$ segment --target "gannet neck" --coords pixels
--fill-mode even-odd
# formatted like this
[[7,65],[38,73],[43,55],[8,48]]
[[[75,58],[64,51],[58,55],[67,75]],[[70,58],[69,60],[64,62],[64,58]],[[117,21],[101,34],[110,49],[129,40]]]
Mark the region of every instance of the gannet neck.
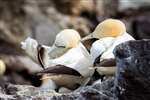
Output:
[[93,43],[90,51],[91,52],[92,62],[94,62],[96,58],[103,54],[103,53],[107,51],[107,50],[113,43],[115,39],[116,38],[110,37],[104,37],[106,38],[102,38],[98,40]]
[[101,59],[107,59],[114,58],[113,51],[116,46],[124,42],[131,40],[135,40],[133,37],[126,32],[120,36],[116,37],[113,43],[106,52],[105,51],[101,57]]
[[54,44],[51,48],[51,49],[48,54],[50,59],[54,59],[59,57],[65,54],[69,49],[69,48],[60,47],[56,47]]

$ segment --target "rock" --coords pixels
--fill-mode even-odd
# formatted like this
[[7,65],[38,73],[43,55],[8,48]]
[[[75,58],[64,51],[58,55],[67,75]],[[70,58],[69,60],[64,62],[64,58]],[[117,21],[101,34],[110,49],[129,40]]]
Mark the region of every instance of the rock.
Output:
[[15,2],[13,1],[10,2],[9,0],[1,0],[0,3],[1,12],[0,17],[0,31],[1,35],[0,36],[0,40],[4,40],[10,43],[16,44],[18,45],[23,38],[23,37],[27,35],[27,34],[24,29],[25,29],[25,14],[22,8],[25,2],[21,0],[16,0]]
[[115,88],[116,94],[119,100],[149,100],[150,98],[150,60],[150,40],[138,40],[136,41],[130,41],[119,45],[115,48],[114,52],[117,62],[117,70],[115,82]]
[[[53,44],[54,40],[56,35],[61,29],[58,23],[56,22],[51,18],[50,18],[44,14],[43,13],[39,6],[42,3],[44,5],[46,5],[46,3],[50,3],[46,0],[44,0],[48,2],[38,2],[37,0],[34,1],[26,0],[27,2],[24,6],[24,10],[26,14],[26,17],[27,25],[29,33],[33,33],[30,35],[37,40],[40,44],[51,45]],[[57,18],[56,16],[58,15],[55,15],[56,19]]]
[[64,94],[59,96],[54,96],[53,95],[52,100],[54,99],[55,100],[116,100],[116,99],[113,94],[113,87],[114,83],[113,85],[114,79],[112,78],[110,79],[109,79],[103,82],[102,83],[98,81],[98,82],[90,86],[88,86],[82,87],[78,89],[73,92],[68,94]]
[[150,19],[149,21],[150,13],[146,13],[148,14],[138,16],[135,18],[134,18],[131,28],[132,28],[132,32],[135,38],[138,39],[149,39],[150,37],[149,33],[150,35],[150,29],[148,27],[150,24]]
[[140,7],[145,6],[149,6],[150,4],[150,0],[138,0],[134,1],[128,0],[119,0],[119,8],[118,6],[119,11],[121,11],[129,9],[138,9]]
[[[4,40],[7,42],[12,43],[18,46],[22,40],[29,36],[36,38],[41,44],[52,45],[54,41],[56,34],[62,29],[67,28],[71,28],[76,29],[81,32],[82,37],[83,36],[88,35],[86,34],[90,32],[91,22],[86,18],[84,18],[79,14],[76,16],[70,14],[66,14],[66,15],[58,11],[57,12],[57,7],[52,5],[57,5],[56,1],[51,2],[53,1],[46,0],[42,1],[36,0],[33,1],[29,0],[17,0],[9,2],[9,0],[2,0],[0,3],[1,12],[0,17],[0,31],[1,35],[0,36],[0,40]],[[93,12],[94,8],[94,1],[77,0],[77,4],[72,1],[67,1],[72,5],[76,5],[74,6],[70,6],[69,5],[71,11],[76,12],[82,13],[83,10],[85,10],[89,12],[89,13]],[[66,9],[64,8],[69,6],[67,6],[66,7],[63,1],[60,8]],[[93,6],[90,5],[92,4]]]
[[58,100],[67,100],[65,99],[70,100],[116,100],[116,99],[113,94],[113,87],[114,83],[113,85],[114,79],[112,78],[110,79],[109,79],[101,83],[99,80],[97,83],[96,83],[90,86],[88,86],[82,87],[78,89],[71,93],[62,95],[60,96],[54,96],[53,99]]
[[114,0],[116,1],[110,0],[95,0],[96,4],[95,2],[96,13],[96,17],[98,21],[102,21],[107,18],[114,18],[114,15],[115,17],[118,11],[119,1],[120,0]]
[[23,100],[32,99],[39,100],[37,99],[48,100],[149,100],[150,96],[150,67],[149,69],[150,63],[150,40],[133,40],[135,41],[130,41],[123,43],[119,45],[115,48],[114,53],[116,57],[117,63],[117,69],[116,76],[114,77],[110,77],[105,80],[101,82],[101,80],[98,80],[91,85],[79,87],[79,88],[69,93],[63,93],[61,94],[49,89],[42,88],[36,87],[29,85],[15,85],[5,82],[5,80],[1,79],[0,82],[0,98],[5,99],[7,98],[12,99],[19,99]]
[[3,95],[1,96],[0,97],[1,99],[5,99],[9,97],[9,99],[17,99],[26,100],[30,99],[39,100],[39,99],[46,100],[82,100],[80,99],[85,100],[116,100],[114,96],[112,91],[113,87],[114,78],[109,79],[101,83],[99,81],[91,86],[88,86],[82,87],[78,89],[73,92],[64,94],[59,94],[54,91],[50,90],[46,90],[41,88],[35,87],[28,85],[15,85],[6,83],[2,84],[5,86],[1,86],[0,93]]
[[[92,3],[88,2],[82,2],[85,0],[69,1],[62,1],[58,2],[54,0],[48,1],[50,0],[44,0],[43,2],[38,0],[30,1],[32,0],[25,0],[27,1],[23,7],[24,11],[26,15],[26,26],[29,33],[33,33],[30,35],[37,40],[40,44],[51,45],[52,45],[55,39],[55,37],[59,31],[65,28],[70,28],[75,29],[81,33],[81,36],[85,36],[86,35],[90,32],[91,22],[87,19],[79,15],[75,16],[74,14],[72,15],[71,13],[67,14],[63,11],[61,10],[69,10],[69,12],[73,10],[73,13],[77,11],[77,13],[82,11],[78,10],[78,9],[83,9],[85,5],[85,3],[91,6]],[[94,8],[89,8],[91,12],[91,10]],[[80,5],[83,6],[80,8],[79,4]],[[70,5],[71,6],[66,6],[66,5]],[[86,7],[90,7],[88,6],[86,5]],[[58,9],[59,7],[59,11]],[[58,5],[59,4],[61,5]],[[73,6],[74,5],[76,6]]]
[[90,13],[94,11],[95,10],[94,8],[95,4],[94,6],[94,1],[92,0],[89,1],[85,0],[73,0],[75,1],[65,0],[66,1],[59,0],[55,1],[57,0],[52,0],[54,4],[54,5],[56,8],[56,9],[62,13],[72,15],[78,15],[85,11],[90,12]]

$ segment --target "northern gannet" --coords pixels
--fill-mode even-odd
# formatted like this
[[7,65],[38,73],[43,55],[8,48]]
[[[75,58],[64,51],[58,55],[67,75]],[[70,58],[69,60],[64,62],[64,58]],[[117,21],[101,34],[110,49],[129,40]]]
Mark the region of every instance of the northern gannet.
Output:
[[[74,30],[68,29],[61,31],[56,37],[56,39],[52,47],[42,46],[44,45],[38,45],[38,43],[34,40],[30,41],[32,42],[27,42],[27,40],[24,42],[22,44],[23,47],[29,55],[41,63],[40,63],[45,69],[40,72],[38,72],[44,76],[42,78],[43,82],[42,87],[44,88],[55,89],[61,87],[61,86],[64,87],[71,89],[75,89],[76,88],[80,85],[82,85],[86,84],[94,72],[94,69],[90,67],[92,67],[92,65],[91,58],[89,53],[84,46],[80,41],[81,39],[79,33]],[[44,58],[43,56],[40,56],[44,54]],[[34,50],[36,51],[31,51]],[[46,61],[45,59],[46,57]]]
[[88,46],[85,46],[89,49],[90,49],[92,44],[98,39],[100,39],[106,37],[116,37],[120,35],[125,31],[126,31],[126,29],[124,25],[121,21],[113,19],[109,19],[105,20],[99,24],[97,26],[93,32],[87,36],[83,38],[82,37],[82,42],[86,45]]
[[113,19],[109,19],[105,20],[98,25],[94,31],[93,34],[90,35],[85,39],[90,38],[99,38],[99,40],[98,40],[93,43],[91,48],[90,51],[92,59],[92,61],[95,67],[97,72],[101,75],[114,75],[116,70],[116,67],[115,58],[113,54],[113,51],[116,46],[121,43],[126,42],[124,41],[134,40],[134,38],[126,32],[126,28],[124,23],[119,20]]
[[45,74],[45,78],[44,76],[43,79],[50,79],[54,82],[60,87],[65,87],[70,89],[74,89],[81,85],[83,85],[87,83],[90,78],[93,74],[94,73],[94,69],[92,67],[92,62],[91,57],[89,53],[81,42],[80,44],[79,42],[78,46],[76,46],[73,48],[69,50],[63,55],[55,59],[50,59],[48,64],[52,66],[46,67],[48,68],[40,72],[41,73]]

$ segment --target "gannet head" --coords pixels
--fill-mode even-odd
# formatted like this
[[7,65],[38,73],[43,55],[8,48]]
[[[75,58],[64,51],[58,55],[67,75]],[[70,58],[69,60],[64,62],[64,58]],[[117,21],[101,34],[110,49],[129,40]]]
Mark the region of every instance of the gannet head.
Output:
[[72,48],[77,46],[80,41],[81,38],[78,32],[72,29],[65,29],[63,30],[59,33],[58,34],[56,37],[55,41],[54,45],[55,43],[55,46],[67,48]]
[[122,21],[114,19],[108,19],[106,20],[105,20],[98,25],[95,29],[93,33],[93,34],[96,38],[111,37],[116,37],[121,35],[126,32],[126,28],[124,23]]
[[99,24],[98,24],[93,33],[89,35],[86,37],[85,36],[85,40],[93,38],[98,38],[98,39],[106,37],[116,37],[121,35],[126,32],[126,28],[124,23],[122,21],[115,19],[107,19],[103,21]]

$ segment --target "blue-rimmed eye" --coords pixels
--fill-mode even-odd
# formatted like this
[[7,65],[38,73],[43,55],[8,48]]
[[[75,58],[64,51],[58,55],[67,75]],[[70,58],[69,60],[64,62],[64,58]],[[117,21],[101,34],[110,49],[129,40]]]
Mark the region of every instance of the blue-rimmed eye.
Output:
[[53,44],[57,47],[62,48],[67,48],[65,46],[61,46],[56,44]]

